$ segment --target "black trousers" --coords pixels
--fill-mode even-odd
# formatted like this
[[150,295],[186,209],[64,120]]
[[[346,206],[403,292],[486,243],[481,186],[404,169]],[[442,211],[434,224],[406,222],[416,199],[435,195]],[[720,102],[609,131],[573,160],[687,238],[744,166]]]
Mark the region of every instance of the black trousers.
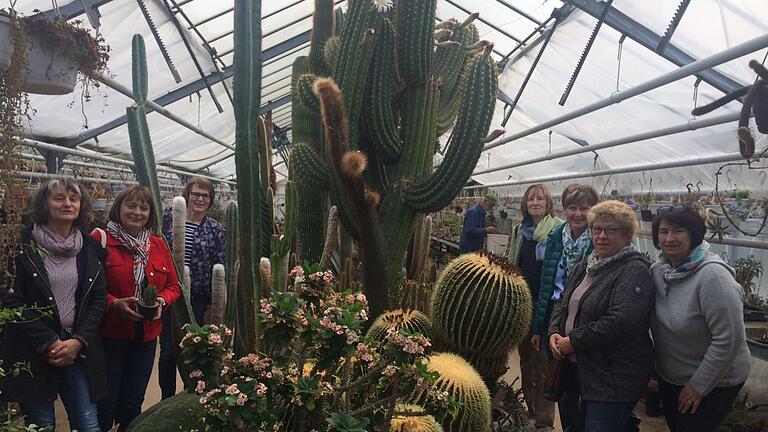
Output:
[[[170,398],[176,394],[176,378],[177,366],[173,344],[172,331],[173,322],[170,309],[168,309],[162,312],[162,330],[159,338],[160,344],[160,352],[158,364],[158,375],[159,385],[161,389],[162,399]],[[198,324],[202,325],[205,310],[209,303],[198,301],[193,301],[192,304],[193,313]],[[183,299],[178,300],[183,302]]]
[[683,386],[673,384],[659,378],[659,389],[663,412],[668,426],[671,432],[716,432],[719,426],[731,410],[733,403],[744,383],[735,386],[725,387],[717,387],[702,400],[696,414],[680,413],[678,409],[678,398]]

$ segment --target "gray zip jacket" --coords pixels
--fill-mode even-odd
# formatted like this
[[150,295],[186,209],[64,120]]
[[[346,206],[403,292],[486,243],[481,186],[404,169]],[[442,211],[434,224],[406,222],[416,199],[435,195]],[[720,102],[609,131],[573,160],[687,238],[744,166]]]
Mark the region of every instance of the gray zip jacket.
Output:
[[651,266],[651,274],[656,288],[655,309],[651,321],[651,328],[655,346],[657,371],[660,377],[669,382],[678,385],[689,384],[699,395],[706,396],[716,387],[734,386],[745,382],[749,374],[751,360],[746,341],[741,297],[743,290],[734,278],[734,271],[715,254],[709,252],[703,262],[684,278],[673,280],[668,283],[664,281],[660,261]]

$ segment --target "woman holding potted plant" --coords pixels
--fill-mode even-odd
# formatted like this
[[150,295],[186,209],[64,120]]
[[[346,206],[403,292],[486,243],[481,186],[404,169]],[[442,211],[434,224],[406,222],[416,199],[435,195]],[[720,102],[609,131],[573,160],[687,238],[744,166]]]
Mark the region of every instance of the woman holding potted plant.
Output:
[[25,362],[29,371],[3,377],[0,393],[3,400],[18,401],[28,423],[35,423],[41,428],[55,428],[54,401],[59,395],[64,403],[72,430],[90,431],[98,429],[96,401],[106,394],[105,368],[99,329],[107,295],[102,264],[106,254],[102,247],[82,231],[90,221],[90,199],[79,183],[71,179],[57,178],[41,184],[32,204],[33,225],[22,230],[20,249],[15,253],[16,271],[13,290],[3,297],[2,306],[9,308],[24,308],[21,319],[6,325],[2,353],[3,367]]
[[142,186],[132,186],[118,194],[110,211],[106,233],[95,231],[91,235],[106,244],[109,255],[106,265],[107,287],[108,291],[107,308],[102,324],[108,377],[108,395],[98,405],[99,424],[102,430],[110,430],[115,422],[120,425],[118,431],[124,431],[135,417],[139,414],[153,366],[157,340],[162,326],[160,319],[162,309],[176,301],[181,295],[174,264],[168,247],[163,239],[150,233],[156,224],[154,201],[150,190]]
[[742,288],[734,278],[734,271],[716,254],[709,252],[709,245],[704,239],[706,229],[704,220],[698,212],[687,206],[661,207],[652,225],[653,244],[662,251],[659,259],[651,268],[651,274],[656,288],[655,309],[651,324],[656,354],[656,364],[663,409],[668,426],[672,432],[714,432],[725,418],[749,374],[751,362],[743,321]]

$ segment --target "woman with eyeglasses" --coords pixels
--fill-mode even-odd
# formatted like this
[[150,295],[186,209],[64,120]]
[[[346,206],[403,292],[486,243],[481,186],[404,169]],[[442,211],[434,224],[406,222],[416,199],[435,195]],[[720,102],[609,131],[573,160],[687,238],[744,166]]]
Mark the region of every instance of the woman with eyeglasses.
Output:
[[735,281],[733,269],[716,254],[709,252],[709,244],[703,239],[706,231],[704,219],[694,210],[685,206],[661,208],[652,225],[653,243],[661,252],[660,259],[650,268],[656,290],[655,309],[651,322],[651,328],[656,350],[656,366],[659,377],[659,390],[668,427],[673,432],[714,432],[729,412],[738,393],[749,375],[751,361],[743,324],[742,287]]
[[[543,264],[548,237],[555,228],[562,224],[563,220],[553,216],[553,202],[548,189],[542,184],[536,184],[527,188],[522,198],[521,207],[523,218],[521,223],[513,227],[508,254],[508,260],[519,268],[531,292],[532,299],[538,299]],[[544,388],[549,360],[544,352],[535,349],[527,342],[531,336],[529,335],[517,348],[520,358],[522,389],[528,411],[539,429],[552,430],[554,423],[554,403],[544,398]]]
[[[104,431],[111,430],[115,423],[119,424],[118,432],[125,431],[133,419],[139,415],[153,367],[157,339],[161,331],[161,311],[179,299],[181,293],[176,272],[170,252],[164,240],[150,232],[157,225],[153,196],[148,187],[132,185],[118,194],[110,211],[106,232],[96,230],[90,235],[106,244],[109,255],[106,264],[106,273],[108,294],[106,311],[101,326],[104,343],[108,377],[108,395],[98,403],[99,424]],[[158,305],[154,316],[144,316],[137,312],[137,304],[145,295],[145,290],[152,286],[156,288],[156,301]]]
[[98,430],[96,403],[107,391],[104,357],[99,329],[107,295],[102,262],[107,252],[83,231],[91,221],[91,203],[86,191],[75,179],[55,178],[41,184],[32,204],[33,226],[23,228],[19,250],[14,252],[16,268],[13,290],[4,294],[2,305],[7,308],[20,308],[22,315],[5,326],[1,365],[8,371],[21,363],[27,367],[18,374],[9,373],[1,379],[0,395],[4,401],[17,401],[28,424],[33,423],[42,429],[53,430],[56,424],[54,402],[59,395],[66,410],[71,430],[89,431]]
[[567,384],[565,392],[559,402],[563,424],[571,425],[571,430],[591,432],[612,432],[624,430],[635,405],[645,393],[647,383],[653,371],[653,350],[649,334],[649,321],[653,306],[654,290],[646,259],[632,244],[638,225],[633,210],[624,203],[612,200],[602,202],[592,207],[588,214],[588,222],[595,250],[575,266],[568,278],[565,291],[553,306],[549,329],[549,345],[555,358],[567,360]]
[[[212,301],[212,269],[215,264],[225,264],[225,238],[223,225],[206,214],[214,204],[216,196],[212,182],[204,178],[196,176],[190,179],[185,186],[182,195],[188,205],[184,227],[185,240],[184,249],[185,266],[189,267],[190,277],[190,293],[192,309],[196,322],[203,325]],[[159,383],[163,400],[176,394],[176,363],[171,332],[172,319],[170,309],[162,315],[163,329],[160,338],[161,349],[158,364]],[[173,220],[171,212],[165,212],[163,219],[163,233],[169,245],[173,248]]]

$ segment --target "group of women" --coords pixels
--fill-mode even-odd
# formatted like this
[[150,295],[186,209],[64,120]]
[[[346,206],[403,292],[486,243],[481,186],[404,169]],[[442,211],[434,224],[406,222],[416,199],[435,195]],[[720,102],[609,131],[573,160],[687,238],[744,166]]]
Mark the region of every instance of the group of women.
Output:
[[[60,396],[66,409],[72,431],[108,431],[117,423],[122,432],[140,412],[153,364],[157,340],[161,330],[160,312],[179,298],[180,292],[177,276],[168,247],[162,238],[151,234],[158,218],[150,189],[140,186],[128,187],[117,195],[111,208],[106,230],[86,231],[92,218],[90,199],[85,189],[74,179],[58,178],[43,183],[32,202],[33,225],[24,229],[16,256],[16,272],[12,290],[3,298],[3,306],[23,310],[22,319],[6,324],[3,345],[3,366],[26,362],[29,371],[3,378],[1,396],[4,400],[17,401],[28,422],[51,430],[55,428],[54,400]],[[148,319],[137,312],[136,304],[148,287],[156,287],[157,312]]]
[[527,188],[521,203],[523,222],[512,229],[508,259],[519,267],[530,288],[535,304],[530,340],[518,346],[524,396],[528,410],[540,429],[551,429],[554,422],[554,404],[545,397],[547,369],[558,367],[565,377],[565,389],[557,402],[564,432],[619,432],[627,430],[634,406],[645,393],[650,377],[657,376],[664,415],[671,432],[714,432],[726,416],[749,373],[750,363],[742,315],[741,288],[734,278],[733,270],[709,249],[704,237],[706,229],[702,216],[687,206],[661,207],[652,224],[653,243],[662,253],[652,266],[633,244],[639,226],[632,208],[620,201],[600,201],[594,187],[573,183],[561,193],[565,222],[554,217],[552,197],[544,185],[538,184]]

